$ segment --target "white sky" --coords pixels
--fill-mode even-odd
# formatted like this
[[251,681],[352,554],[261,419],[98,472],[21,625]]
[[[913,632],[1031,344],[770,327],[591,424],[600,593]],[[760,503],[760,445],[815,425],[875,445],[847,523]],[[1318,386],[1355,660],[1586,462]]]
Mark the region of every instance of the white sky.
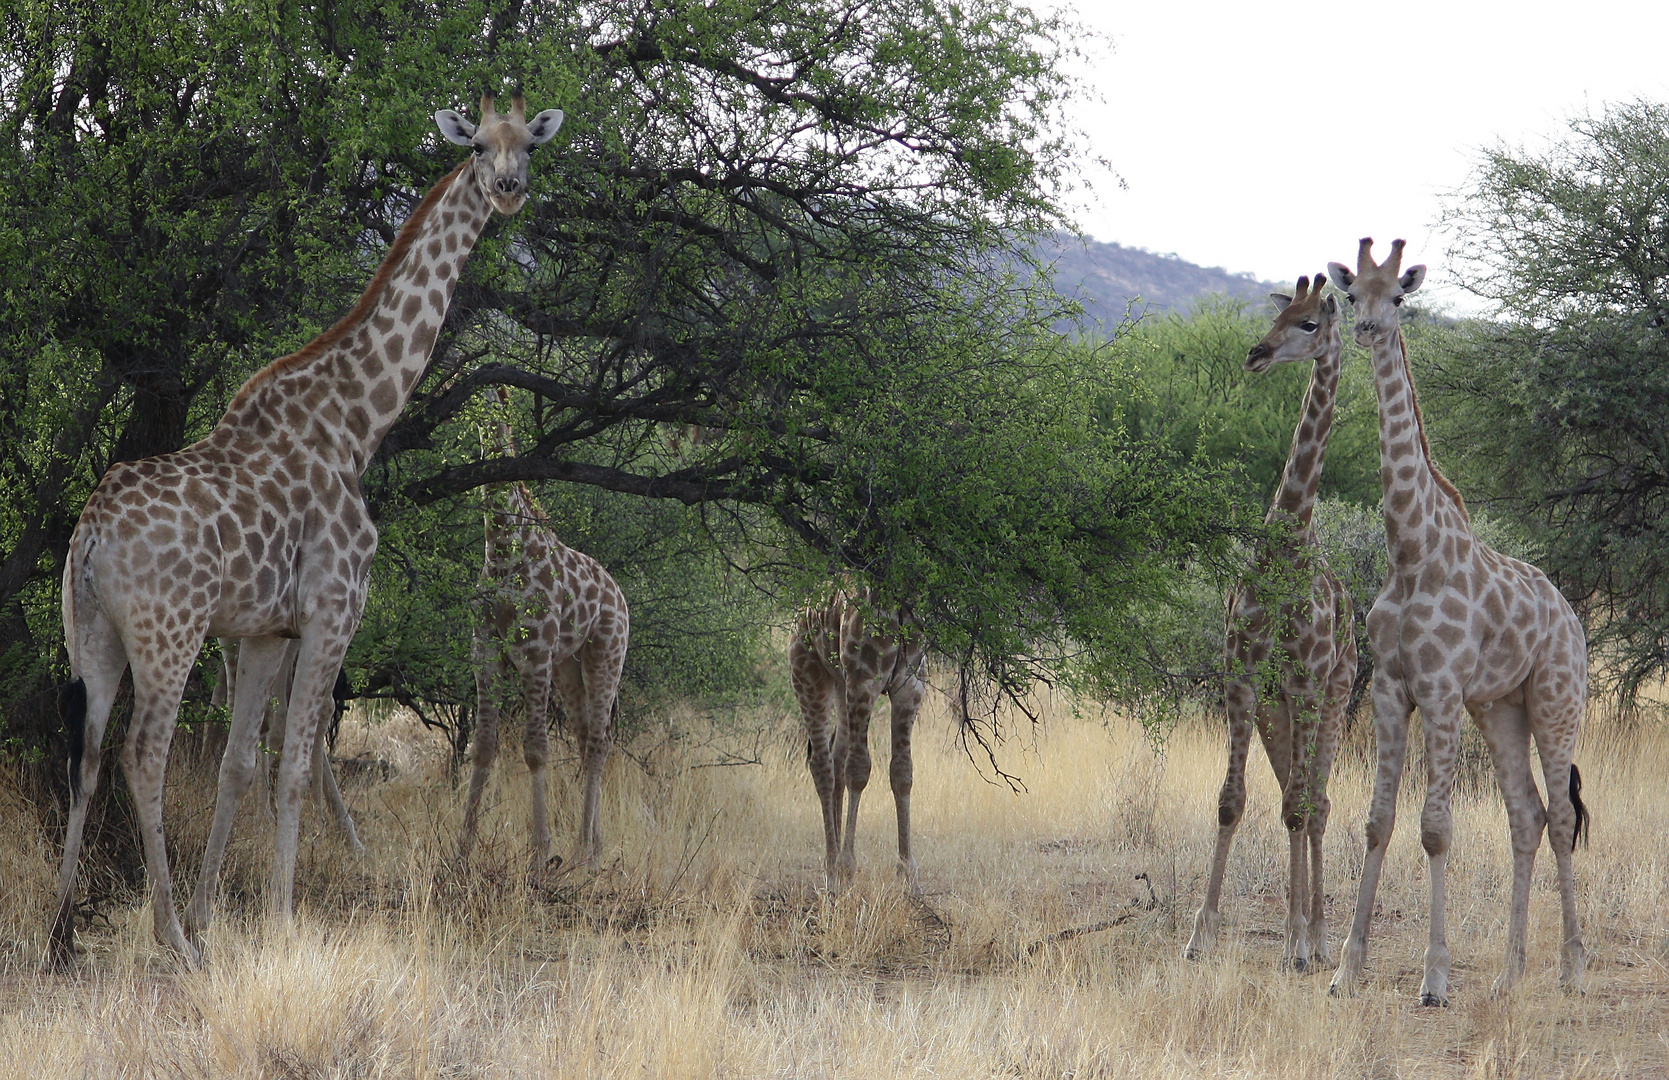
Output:
[[1454,287],[1439,222],[1443,195],[1463,187],[1480,148],[1500,143],[1534,146],[1565,132],[1568,117],[1600,112],[1606,102],[1669,96],[1669,4],[1590,0],[1556,3],[1415,2],[1275,4],[1194,0],[1078,0],[1071,5],[1043,2],[1043,9],[1075,7],[1078,19],[1112,40],[1087,43],[1090,63],[1080,74],[1103,100],[1078,106],[1075,119],[1126,185],[1094,166],[1084,173],[1094,186],[1074,215],[1086,234],[1288,284],[1332,260],[1353,263],[1358,237],[1375,236],[1378,254],[1398,235],[1410,242],[1404,264],[1428,263],[1431,298],[1468,311],[1479,303]]

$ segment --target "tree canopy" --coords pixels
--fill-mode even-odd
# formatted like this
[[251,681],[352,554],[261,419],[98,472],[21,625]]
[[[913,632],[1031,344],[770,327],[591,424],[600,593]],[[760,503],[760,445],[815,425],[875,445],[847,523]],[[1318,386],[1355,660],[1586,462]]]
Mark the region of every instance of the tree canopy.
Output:
[[[450,595],[470,588],[475,488],[499,480],[564,481],[611,496],[592,507],[698,543],[668,543],[664,556],[771,578],[784,600],[845,569],[869,575],[887,600],[910,605],[941,652],[1009,687],[1068,667],[1107,686],[1140,686],[1145,668],[1132,629],[1165,598],[1178,562],[1223,545],[1234,513],[1219,466],[1132,430],[1097,406],[1124,376],[1118,360],[1065,348],[1049,327],[1066,313],[1054,295],[1007,272],[1034,234],[1054,226],[1076,148],[1058,117],[1073,26],[1006,0],[939,5],[903,0],[590,1],[567,6],[467,0],[222,5],[166,10],[127,1],[32,0],[8,9],[0,75],[0,429],[5,506],[0,524],[0,683],[14,732],[42,729],[56,643],[55,594],[65,543],[87,494],[110,462],[170,451],[205,433],[248,373],[304,342],[348,307],[415,201],[456,159],[429,119],[437,107],[469,108],[482,89],[524,86],[534,108],[563,107],[569,122],[533,164],[529,208],[490,227],[461,282],[430,369],[366,475],[365,495],[405,562],[383,560],[359,656],[361,685],[393,677],[378,653],[398,624],[400,589],[451,573]],[[517,388],[519,456],[484,459],[471,417],[479,392],[493,384]],[[596,530],[606,564],[629,559],[631,527]],[[632,498],[691,508],[675,521],[628,509]]]
[[1484,155],[1472,185],[1450,214],[1462,237],[1456,255],[1477,274],[1466,285],[1499,307],[1497,319],[1469,321],[1431,339],[1421,379],[1438,448],[1453,464],[1468,494],[1531,530],[1544,567],[1587,616],[1597,644],[1627,693],[1663,671],[1669,646],[1669,428],[1669,163],[1669,106],[1638,101],[1573,121],[1569,138],[1540,150],[1500,146]]

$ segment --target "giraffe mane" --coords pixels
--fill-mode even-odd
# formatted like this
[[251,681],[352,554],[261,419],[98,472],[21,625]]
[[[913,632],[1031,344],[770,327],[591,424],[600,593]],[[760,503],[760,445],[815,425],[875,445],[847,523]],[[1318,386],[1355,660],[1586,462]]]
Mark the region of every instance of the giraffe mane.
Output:
[[1469,512],[1459,491],[1438,469],[1432,458],[1423,422],[1423,418],[1409,367],[1405,340],[1399,326],[1395,332],[1402,359],[1404,379],[1408,387],[1421,449],[1428,468],[1440,490],[1450,498],[1460,512],[1463,522],[1470,524]]
[[234,397],[227,410],[229,414],[245,402],[255,389],[284,372],[304,366],[347,337],[370,316],[389,278],[407,253],[426,219],[472,159],[467,158],[435,184],[423,198],[401,228],[366,289],[348,313],[297,351],[272,362],[249,378]]

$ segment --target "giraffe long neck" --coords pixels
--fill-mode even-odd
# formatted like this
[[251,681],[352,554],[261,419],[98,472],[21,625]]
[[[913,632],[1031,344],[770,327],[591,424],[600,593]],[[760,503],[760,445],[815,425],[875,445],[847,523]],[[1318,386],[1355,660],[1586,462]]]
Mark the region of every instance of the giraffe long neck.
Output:
[[1470,531],[1467,513],[1458,492],[1433,464],[1407,362],[1402,333],[1398,328],[1381,341],[1376,341],[1372,350],[1378,406],[1383,508],[1389,556],[1394,571],[1416,568],[1439,548],[1445,527]]
[[1342,351],[1342,330],[1336,318],[1330,326],[1326,352],[1315,361],[1300,420],[1295,430],[1292,445],[1270,513],[1271,520],[1278,516],[1293,518],[1303,528],[1310,524],[1322,474],[1325,454],[1334,418]]
[[472,173],[474,159],[468,160],[435,185],[406,222],[359,302],[347,316],[295,354],[276,361],[250,379],[235,398],[220,426],[230,435],[252,436],[263,442],[289,437],[315,454],[360,474],[411,395],[426,368],[462,268],[492,212]]

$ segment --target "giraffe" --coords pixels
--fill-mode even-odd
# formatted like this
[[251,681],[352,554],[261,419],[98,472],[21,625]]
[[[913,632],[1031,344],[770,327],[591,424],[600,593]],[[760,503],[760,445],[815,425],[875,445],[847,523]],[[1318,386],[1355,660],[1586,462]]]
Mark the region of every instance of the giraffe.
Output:
[[[479,127],[450,109],[435,114],[444,137],[474,152],[430,190],[413,211],[354,309],[302,349],[272,363],[245,382],[208,438],[175,453],[112,465],[88,501],[73,534],[63,576],[63,616],[72,677],[62,696],[70,753],[71,803],[50,950],[59,963],[73,956],[73,896],[88,801],[98,783],[105,727],[123,670],[132,671],[134,707],[121,760],[135,803],[151,892],[154,935],[191,967],[202,962],[175,909],[162,823],[163,773],[185,680],[207,635],[241,639],[238,678],[245,686],[271,686],[291,639],[297,640],[289,742],[277,780],[276,851],[268,892],[270,911],[283,920],[291,915],[301,793],[308,780],[315,731],[363,605],[377,535],[360,494],[359,477],[425,370],[461,267],[494,210],[510,216],[525,204],[529,151],[555,135],[564,115],[557,109],[526,119],[520,94],[502,116],[484,96]],[[193,940],[206,925],[234,810],[249,781],[264,702],[259,694],[235,697],[233,723],[220,771],[215,815],[198,885],[186,914]]]
[[[298,641],[291,639],[271,689],[263,698],[265,710],[259,739],[268,753],[257,755],[254,774],[257,802],[268,821],[272,821],[270,755],[280,753],[284,745],[294,669],[299,650]],[[365,851],[330,764],[327,744],[331,726],[321,719],[315,738],[312,755],[311,778],[313,800],[325,804],[349,849],[358,855]],[[230,701],[235,702],[237,688],[235,675],[239,646],[237,641],[221,639],[223,666],[222,686],[217,688]],[[339,716],[351,691],[344,670],[339,669],[331,693],[333,715]]]
[[[870,776],[869,721],[877,697],[884,692],[890,701],[892,735],[890,779],[895,802],[898,839],[898,872],[912,894],[919,894],[918,868],[911,849],[910,800],[913,781],[911,735],[925,687],[922,671],[925,657],[919,634],[908,614],[878,611],[871,590],[842,585],[833,588],[826,598],[807,607],[799,616],[789,652],[793,687],[800,704],[806,733],[808,763],[823,812],[826,883],[830,893],[838,893],[851,883],[856,871],[855,837],[859,802]],[[842,847],[842,801],[849,794]]]
[[[626,600],[612,576],[595,560],[562,544],[548,526],[548,518],[523,483],[489,487],[480,611],[473,647],[478,696],[477,724],[471,748],[473,766],[459,843],[460,859],[467,862],[476,837],[480,797],[497,753],[500,691],[507,661],[520,675],[527,716],[522,750],[531,779],[531,874],[537,874],[548,865],[550,841],[545,794],[545,770],[548,751],[548,704],[554,681],[569,723],[581,741],[584,788],[577,865],[594,869],[602,846],[599,816],[602,777],[612,745],[612,715],[628,644],[629,616]],[[499,450],[506,457],[516,453],[508,421],[499,423]],[[508,391],[498,390],[501,407],[509,406]]]
[[1226,644],[1229,760],[1218,808],[1219,830],[1206,893],[1184,956],[1200,957],[1214,946],[1221,920],[1218,905],[1228,854],[1245,806],[1245,767],[1254,725],[1282,788],[1282,819],[1289,834],[1289,896],[1284,960],[1300,972],[1330,961],[1324,912],[1323,842],[1330,806],[1326,788],[1358,662],[1351,600],[1321,554],[1310,526],[1335,408],[1342,349],[1342,321],[1334,297],[1323,298],[1324,276],[1299,277],[1294,297],[1272,294],[1278,313],[1272,329],[1247,355],[1246,368],[1259,374],[1282,362],[1314,360],[1312,375],[1279,488],[1265,521],[1283,531],[1256,551],[1247,577],[1229,598]]
[[[1589,821],[1572,755],[1585,708],[1587,671],[1585,630],[1569,604],[1541,570],[1492,550],[1473,534],[1463,499],[1432,461],[1400,331],[1398,305],[1424,281],[1424,265],[1400,271],[1404,240],[1394,240],[1385,263],[1373,263],[1371,237],[1360,241],[1356,273],[1336,262],[1328,266],[1333,281],[1356,308],[1356,341],[1371,349],[1377,387],[1383,508],[1391,570],[1366,622],[1375,662],[1373,685],[1377,770],[1366,830],[1366,855],[1353,922],[1330,988],[1335,995],[1353,991],[1363,967],[1377,884],[1393,827],[1412,710],[1421,710],[1427,777],[1420,836],[1430,867],[1431,921],[1419,1001],[1425,1006],[1447,1005],[1450,962],[1444,923],[1446,861],[1451,839],[1451,802],[1462,713],[1470,713],[1486,740],[1508,816],[1513,856],[1513,878],[1505,967],[1494,988],[1504,992],[1525,970],[1530,875],[1545,825],[1556,860],[1563,930],[1559,983],[1572,987],[1583,974],[1586,955],[1578,927],[1572,854]],[[1545,810],[1531,773],[1528,746],[1535,739],[1548,798]]]

